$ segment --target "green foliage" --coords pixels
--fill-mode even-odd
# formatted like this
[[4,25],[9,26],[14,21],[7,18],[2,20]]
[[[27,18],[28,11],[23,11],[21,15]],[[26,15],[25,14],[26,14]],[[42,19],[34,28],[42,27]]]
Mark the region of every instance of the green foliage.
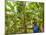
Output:
[[[6,2],[6,8],[5,6],[6,11],[5,14],[6,12],[5,16],[6,18],[5,19],[6,29],[6,33],[19,33],[26,32],[24,33],[29,32],[33,32],[33,19],[38,19],[36,20],[38,23],[39,25],[40,23],[39,27],[42,23],[43,24],[44,20],[44,3],[36,2],[31,2],[19,1],[13,2],[10,1]],[[29,31],[28,27],[29,25],[30,29]],[[21,28],[22,28],[22,29],[21,30]],[[25,32],[25,30],[26,30],[26,31]],[[42,26],[43,26],[43,25],[42,25]]]

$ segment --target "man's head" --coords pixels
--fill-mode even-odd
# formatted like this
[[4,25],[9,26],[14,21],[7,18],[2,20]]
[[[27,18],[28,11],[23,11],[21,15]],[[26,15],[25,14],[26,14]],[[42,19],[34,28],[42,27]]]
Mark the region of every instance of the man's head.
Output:
[[37,19],[35,18],[32,19],[34,20],[33,23],[35,26],[37,23]]

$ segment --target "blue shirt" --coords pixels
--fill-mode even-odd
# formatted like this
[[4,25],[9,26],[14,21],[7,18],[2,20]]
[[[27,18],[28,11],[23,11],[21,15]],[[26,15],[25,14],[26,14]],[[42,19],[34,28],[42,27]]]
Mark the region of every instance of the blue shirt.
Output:
[[34,33],[35,33],[39,32],[39,28],[37,24],[35,25],[34,26]]

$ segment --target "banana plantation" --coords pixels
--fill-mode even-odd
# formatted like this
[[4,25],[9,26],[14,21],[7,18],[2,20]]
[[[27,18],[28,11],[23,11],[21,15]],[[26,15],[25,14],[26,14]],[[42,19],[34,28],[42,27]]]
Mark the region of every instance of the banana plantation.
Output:
[[[43,2],[39,3],[41,2],[36,2],[24,1],[16,1],[14,2],[10,1],[6,1],[5,5],[6,3],[5,8],[5,29],[6,35],[11,34],[26,33],[34,33],[34,25],[38,24],[37,25],[39,29],[38,28],[38,33],[43,32],[44,32],[44,3]],[[35,22],[34,23],[34,21],[35,21]],[[36,24],[35,23],[36,21]],[[37,32],[36,31],[36,33],[37,33]]]

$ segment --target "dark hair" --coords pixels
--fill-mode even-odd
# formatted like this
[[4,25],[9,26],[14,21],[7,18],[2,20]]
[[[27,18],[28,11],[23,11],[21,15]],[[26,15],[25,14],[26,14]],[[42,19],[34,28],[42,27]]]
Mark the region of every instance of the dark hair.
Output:
[[33,24],[36,25],[37,25],[37,21],[34,21]]

